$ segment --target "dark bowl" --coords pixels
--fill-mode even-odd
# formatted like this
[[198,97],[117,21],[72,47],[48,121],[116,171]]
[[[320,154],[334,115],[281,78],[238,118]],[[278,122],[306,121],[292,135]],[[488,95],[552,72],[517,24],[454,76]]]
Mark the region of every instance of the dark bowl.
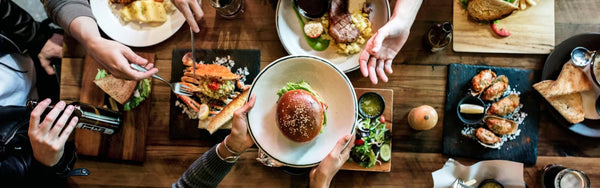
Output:
[[[375,92],[367,92],[365,93],[359,97],[358,104],[358,110],[361,115],[366,118],[376,118],[382,115],[385,110],[385,101],[383,97],[379,94]],[[381,111],[379,112],[375,115],[369,115],[364,112],[363,112],[361,103],[367,96],[375,96],[375,99],[379,100],[380,102]]]
[[595,105],[597,113],[600,114],[600,96],[599,96],[596,101]]
[[[596,62],[595,59],[596,57],[594,56],[592,60],[592,63],[590,65],[590,73],[592,77],[593,81],[596,85],[600,87],[600,81],[597,79],[600,79],[600,78],[596,77],[596,70],[595,65],[600,66],[600,62]],[[600,71],[600,68],[597,69]],[[600,75],[600,73],[597,74]]]
[[498,185],[502,188],[504,188],[504,186],[498,181],[494,179],[486,179],[482,181],[478,186],[478,188],[483,188],[484,185],[489,183]]
[[[459,119],[460,120],[464,123],[470,125],[476,124],[482,121],[485,115],[485,103],[479,98],[469,95],[460,100],[456,108],[456,112]],[[463,104],[470,104],[479,105],[483,107],[484,107],[484,113],[478,114],[468,114],[460,113],[460,105],[462,105]]]

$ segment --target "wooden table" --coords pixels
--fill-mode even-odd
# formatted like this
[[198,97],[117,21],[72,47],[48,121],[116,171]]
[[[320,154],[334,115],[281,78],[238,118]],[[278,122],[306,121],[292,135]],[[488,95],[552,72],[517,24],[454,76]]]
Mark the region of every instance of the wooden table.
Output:
[[[348,74],[355,87],[366,88],[389,88],[394,90],[393,165],[391,173],[377,173],[342,171],[337,174],[332,183],[332,187],[430,187],[434,184],[430,173],[441,168],[449,157],[441,155],[442,145],[443,112],[447,71],[447,65],[451,63],[474,64],[531,69],[540,73],[547,55],[523,55],[456,53],[449,47],[438,53],[427,53],[422,46],[422,37],[431,24],[452,21],[452,0],[434,1],[428,0],[422,5],[405,46],[395,59],[393,66],[394,73],[389,82],[373,85],[357,71]],[[75,187],[115,187],[165,187],[176,181],[192,162],[209,148],[191,140],[170,140],[168,136],[169,102],[169,88],[163,84],[153,84],[151,118],[147,136],[146,162],[142,165],[111,162],[102,162],[92,159],[80,159],[75,167],[87,167],[91,172],[91,176],[69,178],[69,183]],[[215,10],[204,0],[203,7],[205,14],[200,33],[196,35],[196,48],[247,49],[261,49],[261,68],[278,58],[288,55],[279,41],[274,21],[276,0],[247,0],[244,16],[238,19],[226,20],[215,16]],[[600,139],[584,138],[555,123],[546,106],[542,104],[540,121],[537,165],[524,168],[523,176],[530,187],[539,187],[539,171],[545,164],[556,163],[585,171],[594,185],[600,184]],[[256,150],[245,153],[220,185],[224,187],[306,187],[308,180],[307,176],[290,176],[276,169],[266,167],[255,161]],[[556,44],[575,34],[600,31],[600,0],[555,1]],[[67,37],[62,67],[61,99],[71,101],[79,98],[80,73],[85,52],[73,39]],[[174,48],[190,48],[188,27],[184,25],[173,37],[155,46],[133,50],[157,53],[157,66],[164,77],[170,78],[171,54]],[[409,109],[424,104],[432,105],[440,115],[440,120],[434,129],[420,132],[409,129],[406,117]],[[462,164],[473,164],[476,160],[458,158]]]

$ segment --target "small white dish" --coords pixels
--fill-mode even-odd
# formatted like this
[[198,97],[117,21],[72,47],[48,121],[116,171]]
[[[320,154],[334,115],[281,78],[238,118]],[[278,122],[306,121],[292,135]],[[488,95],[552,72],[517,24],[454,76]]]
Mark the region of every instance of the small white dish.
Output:
[[[249,131],[256,145],[270,157],[286,166],[297,167],[308,167],[317,165],[333,148],[338,140],[345,135],[354,134],[355,124],[358,117],[356,96],[353,86],[344,73],[327,60],[318,57],[305,55],[287,56],[274,61],[262,70],[255,79],[250,90],[250,95],[256,95],[256,102],[252,110],[247,114],[249,125]],[[299,82],[306,81],[317,92],[321,95],[328,107],[326,111],[327,122],[321,134],[309,142],[299,143],[291,141],[281,133],[277,125],[275,112],[278,98],[277,92],[289,82]]]
[[[355,70],[359,68],[359,64],[358,61],[360,54],[346,55],[337,53],[337,47],[333,45],[334,41],[331,41],[330,46],[324,51],[315,51],[309,46],[308,46],[296,15],[293,9],[295,8],[294,1],[290,0],[280,0],[278,3],[276,13],[276,24],[278,35],[283,46],[290,55],[314,55],[329,60],[341,70],[347,73]],[[373,12],[370,21],[372,22],[373,32],[375,33],[380,28],[387,23],[390,17],[390,13],[389,2],[386,0],[371,0]],[[349,5],[349,11],[352,12],[354,10],[362,8],[362,4],[366,0],[350,0]]]
[[167,21],[159,25],[145,24],[141,24],[133,21],[131,22],[123,22],[118,16],[118,10],[114,10],[109,3],[109,0],[90,0],[90,7],[98,25],[102,30],[105,33],[112,39],[129,46],[136,47],[143,47],[155,45],[169,38],[178,31],[185,21],[184,16],[177,10],[176,10],[168,15]]

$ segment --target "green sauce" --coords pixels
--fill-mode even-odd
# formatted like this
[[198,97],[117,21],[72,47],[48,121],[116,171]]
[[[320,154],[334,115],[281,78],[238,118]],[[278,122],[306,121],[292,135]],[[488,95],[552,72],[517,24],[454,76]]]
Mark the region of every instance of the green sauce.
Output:
[[377,96],[375,95],[366,95],[360,102],[360,107],[363,113],[369,116],[377,116],[383,110],[382,107],[382,103],[381,99]]

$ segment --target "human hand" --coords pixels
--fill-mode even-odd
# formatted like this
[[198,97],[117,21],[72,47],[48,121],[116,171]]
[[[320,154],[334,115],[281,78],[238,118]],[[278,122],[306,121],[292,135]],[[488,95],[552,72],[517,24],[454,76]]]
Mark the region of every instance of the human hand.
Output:
[[38,104],[36,108],[32,112],[30,116],[29,130],[28,133],[35,159],[44,165],[51,167],[58,163],[64,152],[64,147],[66,142],[78,121],[78,117],[73,117],[66,127],[65,126],[70,116],[74,110],[74,107],[70,105],[64,111],[63,115],[57,120],[56,119],[61,112],[65,108],[66,102],[61,101],[55,105],[53,109],[49,112],[40,124],[40,117],[51,101],[50,99],[46,99]]
[[197,22],[201,20],[204,15],[203,11],[201,8],[201,2],[198,0],[174,0],[173,3],[184,16],[185,17],[188,24],[195,33],[199,33],[199,27]]
[[247,122],[247,118],[246,114],[252,109],[255,103],[256,97],[255,95],[252,95],[249,101],[240,108],[234,112],[234,115],[232,121],[232,126],[231,133],[226,139],[227,146],[231,148],[234,152],[239,153],[244,152],[247,148],[251,147],[254,143],[251,137],[248,133]]
[[[348,159],[351,148],[354,146],[354,142],[355,136],[347,135],[338,140],[335,146],[329,154],[323,159],[319,165],[311,170],[310,175],[310,187],[314,188],[317,187],[329,187],[330,182],[338,171],[342,166]],[[344,149],[344,145],[348,142],[348,144]]]
[[39,54],[38,53],[38,58],[40,61],[42,68],[46,71],[48,75],[54,75],[55,71],[53,67],[52,67],[50,63],[51,63],[50,59],[53,58],[62,58],[62,53],[63,35],[57,34],[53,34],[47,41],[42,48]]
[[377,75],[384,82],[388,82],[388,78],[386,74],[391,74],[393,71],[391,67],[394,58],[406,42],[410,32],[410,27],[405,27],[401,25],[390,21],[376,32],[368,41],[364,49],[360,55],[359,60],[360,70],[364,77],[369,77],[373,85],[378,83]]
[[[154,74],[158,72],[158,68],[154,68],[154,65],[135,53],[129,48],[118,42],[98,37],[97,38],[87,41],[85,46],[88,54],[93,58],[104,68],[114,76],[120,78],[134,80],[140,80],[151,77]],[[146,68],[149,71],[141,72],[131,68],[129,62],[137,64]]]

